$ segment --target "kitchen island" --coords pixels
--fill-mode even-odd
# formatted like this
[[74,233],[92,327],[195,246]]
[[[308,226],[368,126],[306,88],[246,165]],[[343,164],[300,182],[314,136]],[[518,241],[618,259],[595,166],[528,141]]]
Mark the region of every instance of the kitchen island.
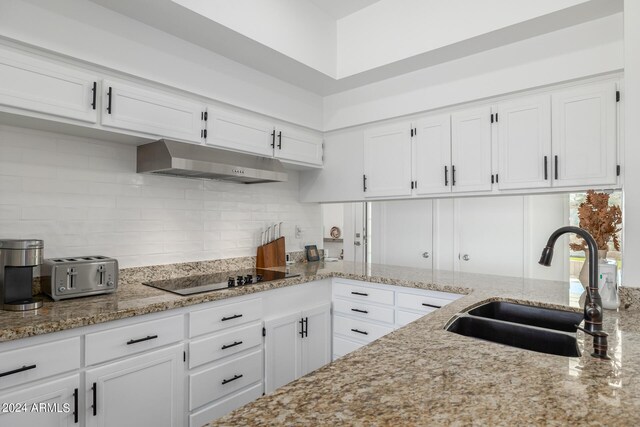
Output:
[[548,281],[343,262],[297,264],[287,268],[298,277],[184,297],[145,286],[143,281],[251,267],[252,258],[216,262],[194,263],[121,270],[121,285],[115,294],[55,302],[46,301],[43,309],[26,314],[5,312],[0,317],[0,339],[7,345],[18,339],[196,305],[335,277],[384,284],[456,293],[464,296],[402,328],[311,373],[215,421],[209,425],[465,425],[640,425],[640,383],[640,318],[635,291],[625,291],[623,305],[630,308],[619,312],[604,311],[605,331],[609,333],[609,361],[590,357],[592,341],[581,332],[577,334],[582,356],[575,358],[547,355],[482,341],[445,331],[444,326],[451,317],[471,307],[488,301],[501,300],[580,311],[577,298],[568,282]]
[[[365,267],[361,265],[341,263],[319,267],[317,272],[355,279],[409,286],[417,281],[430,282],[429,288],[448,291],[460,290],[468,295],[392,333],[213,422],[209,426],[228,425],[549,425],[640,425],[640,311],[633,309],[618,312],[606,310],[604,330],[609,333],[609,361],[591,358],[592,339],[578,331],[578,342],[583,356],[574,358],[537,353],[461,336],[444,330],[444,326],[453,315],[469,307],[488,300],[501,300],[577,310],[577,301],[570,301],[568,283],[423,271],[385,266]],[[308,265],[301,270],[309,272],[317,266]]]

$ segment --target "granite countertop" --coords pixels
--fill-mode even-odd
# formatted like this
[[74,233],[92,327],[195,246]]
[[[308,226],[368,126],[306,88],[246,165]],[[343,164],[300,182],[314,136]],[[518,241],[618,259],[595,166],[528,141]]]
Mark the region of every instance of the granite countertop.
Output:
[[567,283],[519,279],[485,275],[465,274],[434,270],[415,269],[400,267],[343,262],[298,263],[286,268],[301,275],[287,279],[187,296],[182,296],[142,285],[147,281],[224,271],[240,270],[254,267],[255,258],[236,258],[233,259],[125,269],[121,270],[118,291],[112,294],[72,299],[55,302],[46,297],[42,309],[24,312],[0,311],[0,343],[12,340],[125,318],[234,297],[336,276],[346,278],[465,294],[472,292],[485,291],[492,295],[503,288],[522,297],[534,298],[553,304],[568,305]]
[[[504,425],[560,425],[573,424],[640,425],[640,385],[637,380],[640,372],[640,310],[605,311],[605,330],[610,334],[609,361],[590,358],[591,339],[578,332],[578,339],[583,355],[579,358],[568,358],[531,352],[465,337],[445,331],[443,327],[453,315],[483,301],[500,299],[579,311],[577,298],[568,282],[547,281],[342,262],[297,264],[287,268],[301,276],[278,281],[184,297],[144,286],[143,281],[251,267],[252,258],[210,262],[122,270],[120,289],[115,294],[57,302],[47,301],[42,309],[26,313],[0,312],[0,342],[248,294],[331,277],[336,277],[459,293],[465,296],[434,312],[215,421],[210,425]],[[637,293],[627,292],[625,306],[636,307]]]
[[[592,339],[578,331],[578,339],[582,357],[572,358],[542,354],[469,338],[445,331],[443,327],[452,316],[468,307],[487,300],[506,300],[579,310],[576,298],[570,296],[568,283],[474,275],[431,272],[391,267],[373,266],[368,270],[359,265],[346,264],[321,267],[321,271],[356,279],[385,282],[390,278],[397,284],[464,292],[468,295],[418,320],[211,423],[209,427],[221,425],[499,425],[640,425],[640,382],[640,310],[604,311],[605,331],[609,333],[609,361],[591,358]],[[420,285],[413,282],[426,274],[433,277]]]

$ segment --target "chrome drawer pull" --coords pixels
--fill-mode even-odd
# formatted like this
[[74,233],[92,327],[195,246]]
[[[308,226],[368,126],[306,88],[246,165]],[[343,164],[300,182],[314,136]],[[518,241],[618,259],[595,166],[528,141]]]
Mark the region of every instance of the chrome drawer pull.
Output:
[[230,379],[226,379],[222,381],[222,385],[224,385],[231,382],[243,377],[243,375],[241,374],[239,375],[234,375],[234,377]]
[[158,335],[151,335],[143,338],[130,340],[125,344],[129,345],[138,343],[158,338]]
[[223,350],[237,346],[243,344],[243,341],[238,341],[228,345],[223,345],[221,349]]

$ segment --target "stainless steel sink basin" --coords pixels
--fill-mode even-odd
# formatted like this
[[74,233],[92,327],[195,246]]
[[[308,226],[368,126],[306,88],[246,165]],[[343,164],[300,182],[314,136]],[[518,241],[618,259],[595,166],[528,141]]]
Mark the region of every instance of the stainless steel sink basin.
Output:
[[451,332],[496,343],[533,351],[550,354],[569,357],[580,357],[575,333],[577,325],[583,320],[583,314],[498,301],[488,303],[475,308],[466,313],[461,313],[449,321],[445,329]]
[[572,332],[576,332],[576,325],[580,323],[583,319],[583,314],[574,312],[537,307],[499,301],[484,304],[468,312],[471,315],[486,318],[533,326],[560,331]]
[[579,357],[580,353],[577,347],[576,337],[568,334],[555,332],[548,330],[523,326],[506,322],[499,322],[477,317],[465,316],[457,319],[446,329],[458,334],[519,348],[544,353],[570,357]]

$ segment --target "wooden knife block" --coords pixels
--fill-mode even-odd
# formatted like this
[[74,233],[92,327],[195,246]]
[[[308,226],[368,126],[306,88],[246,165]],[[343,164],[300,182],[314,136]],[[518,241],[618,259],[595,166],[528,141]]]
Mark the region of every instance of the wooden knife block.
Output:
[[256,268],[282,267],[286,266],[285,249],[285,237],[281,237],[273,241],[257,248]]

